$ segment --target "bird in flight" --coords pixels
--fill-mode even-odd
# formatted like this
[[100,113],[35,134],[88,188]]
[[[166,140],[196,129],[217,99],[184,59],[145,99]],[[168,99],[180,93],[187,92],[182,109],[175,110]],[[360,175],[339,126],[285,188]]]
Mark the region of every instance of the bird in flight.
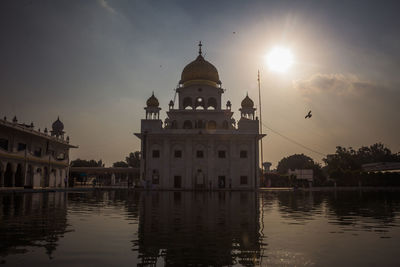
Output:
[[311,109],[305,117],[305,119],[313,117],[312,116],[311,111]]

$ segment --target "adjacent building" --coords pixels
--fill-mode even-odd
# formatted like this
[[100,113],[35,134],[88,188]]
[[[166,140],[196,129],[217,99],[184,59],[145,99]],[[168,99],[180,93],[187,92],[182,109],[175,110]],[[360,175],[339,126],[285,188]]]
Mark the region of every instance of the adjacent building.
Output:
[[146,116],[141,122],[141,132],[135,135],[141,139],[142,158],[141,163],[141,177],[145,186],[157,189],[255,189],[259,187],[259,142],[263,135],[259,134],[259,121],[255,114],[256,109],[253,101],[247,94],[241,103],[240,118],[237,124],[233,116],[230,100],[223,104],[222,95],[226,90],[222,86],[217,69],[203,57],[200,42],[198,57],[183,69],[176,93],[178,99],[171,100],[164,124],[160,118],[160,108],[158,100],[153,93],[146,103],[145,112]]
[[48,132],[47,128],[42,132],[34,129],[33,123],[29,124],[19,123],[16,117],[10,122],[5,118],[0,120],[0,187],[23,187],[27,188],[40,187],[66,187],[65,179],[68,175],[69,161],[69,148],[77,148],[69,143],[69,137],[64,138],[65,133],[63,124],[59,118],[52,124],[52,130]]

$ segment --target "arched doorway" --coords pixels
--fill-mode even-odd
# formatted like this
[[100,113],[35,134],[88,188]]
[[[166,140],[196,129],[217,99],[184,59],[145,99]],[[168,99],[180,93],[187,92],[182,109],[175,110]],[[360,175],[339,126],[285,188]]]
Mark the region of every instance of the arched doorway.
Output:
[[195,188],[198,189],[205,189],[206,187],[205,175],[201,169],[197,169],[196,173],[195,174]]
[[202,129],[204,128],[204,122],[201,120],[199,120],[195,122],[195,128]]
[[42,178],[43,180],[42,187],[48,187],[49,185],[49,172],[47,167],[44,167],[44,170]]
[[26,183],[26,187],[29,188],[33,188],[33,181],[34,171],[32,165],[28,165],[27,172]]
[[11,163],[8,163],[6,166],[6,170],[4,174],[4,186],[7,187],[12,187],[13,185],[13,180],[12,182],[13,176],[12,166]]
[[24,174],[22,164],[18,164],[17,167],[15,175],[15,186],[18,187],[23,187],[24,185]]

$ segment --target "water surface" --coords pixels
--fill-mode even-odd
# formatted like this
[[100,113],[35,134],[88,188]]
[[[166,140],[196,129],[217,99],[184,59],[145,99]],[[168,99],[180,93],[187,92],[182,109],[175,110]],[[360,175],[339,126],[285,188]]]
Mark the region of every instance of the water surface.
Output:
[[332,192],[211,192],[198,193],[192,192],[137,192],[122,190],[110,191],[0,194],[0,262],[8,266],[28,265],[33,266],[113,266],[152,265],[243,266],[263,265],[356,266],[400,266],[399,250],[400,234],[400,193],[394,191],[364,192],[360,191]]

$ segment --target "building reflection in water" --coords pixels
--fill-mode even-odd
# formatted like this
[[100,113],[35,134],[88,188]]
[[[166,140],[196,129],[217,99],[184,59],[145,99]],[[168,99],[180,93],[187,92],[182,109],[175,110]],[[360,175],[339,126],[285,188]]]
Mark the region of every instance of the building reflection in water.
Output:
[[174,192],[150,192],[141,195],[138,237],[134,242],[134,250],[138,250],[141,265],[154,264],[162,259],[166,265],[205,265],[210,266],[231,265],[237,263],[246,266],[259,264],[261,252],[259,204],[257,194],[253,192],[216,192],[212,193]]
[[[353,254],[361,255],[366,248],[364,244],[374,243],[378,252],[368,258],[390,265],[398,265],[397,257],[390,257],[397,249],[396,239],[400,239],[400,195],[398,191],[365,192],[361,191],[313,192],[306,191],[266,192],[164,192],[116,190],[96,190],[92,192],[0,194],[0,263],[12,263],[12,255],[28,253],[22,257],[31,264],[42,265],[85,262],[90,265],[94,259],[102,263],[117,262],[116,254],[121,265],[131,261],[140,265],[188,265],[227,266],[237,264],[248,266],[259,265],[283,265],[303,265],[314,263],[319,266],[325,266],[338,259],[331,257],[341,253],[341,262],[367,263],[363,257],[353,258]],[[340,245],[331,247],[332,243],[353,242],[352,253],[347,255]],[[46,253],[51,260],[57,248],[57,257],[53,260],[35,262],[36,256]],[[91,239],[85,244],[108,243],[113,246],[76,245],[87,239]],[[76,230],[74,234],[69,235],[68,241],[62,240],[66,232]],[[309,238],[316,235],[315,224],[322,238]],[[315,257],[315,247],[323,257]]]
[[59,239],[67,232],[67,193],[33,193],[23,194],[0,194],[0,257],[4,258],[9,255],[29,252],[27,247],[43,247],[50,260],[54,251],[56,250]]
[[[314,220],[317,216],[322,214],[330,219],[328,223],[341,226],[343,230],[365,230],[370,231],[374,228],[381,228],[386,226],[389,228],[396,222],[400,209],[400,195],[398,191],[391,191],[332,191],[324,192],[318,191],[314,192],[310,191],[288,192],[267,192],[260,195],[262,205],[264,210],[272,209],[274,201],[276,200],[280,215],[284,218],[290,219],[294,222],[299,223],[305,223],[310,220]],[[350,225],[352,227],[345,227]]]

